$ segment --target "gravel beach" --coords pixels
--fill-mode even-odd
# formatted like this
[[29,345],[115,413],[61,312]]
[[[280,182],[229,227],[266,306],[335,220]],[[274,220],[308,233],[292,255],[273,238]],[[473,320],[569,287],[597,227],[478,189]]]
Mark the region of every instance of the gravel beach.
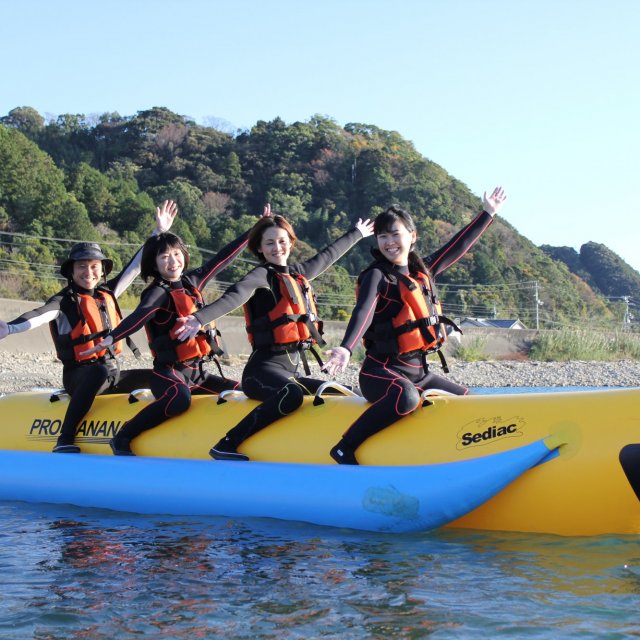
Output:
[[[596,386],[629,387],[640,386],[640,361],[600,362],[581,362],[492,361],[478,362],[450,362],[450,379],[470,387],[533,387]],[[62,383],[62,366],[56,359],[54,353],[0,352],[0,392],[6,393],[31,390],[37,388],[60,388]],[[240,379],[243,363],[237,359],[223,368],[226,377]],[[148,356],[137,361],[131,356],[125,356],[122,368],[139,368],[152,366]],[[351,366],[337,381],[347,384],[358,385],[358,366]],[[325,378],[316,368],[311,372],[314,376]],[[439,364],[433,363],[434,371],[439,372]],[[215,366],[211,365],[211,371],[215,373]]]

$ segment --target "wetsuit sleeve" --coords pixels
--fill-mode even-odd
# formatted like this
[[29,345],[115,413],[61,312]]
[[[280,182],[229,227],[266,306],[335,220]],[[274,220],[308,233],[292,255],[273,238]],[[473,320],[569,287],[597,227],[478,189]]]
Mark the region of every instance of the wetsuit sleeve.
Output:
[[135,254],[119,274],[107,281],[107,285],[117,299],[131,284],[140,273],[141,265],[142,248]]
[[341,346],[352,352],[362,339],[364,334],[370,326],[373,320],[374,314],[380,295],[380,288],[384,281],[383,273],[378,269],[373,268],[365,273],[359,286],[356,303],[347,327]]
[[35,309],[28,311],[11,321],[7,322],[9,335],[24,332],[46,324],[56,319],[60,313],[62,295],[56,294],[43,305]]
[[198,289],[202,289],[210,279],[225,268],[240,254],[247,244],[249,231],[246,232],[224,247],[213,257],[200,267],[191,271],[187,274]]
[[305,276],[308,280],[312,280],[320,275],[335,262],[340,258],[359,241],[363,238],[362,234],[358,230],[354,228],[323,249],[312,258],[304,262],[294,266],[295,270]]
[[434,277],[441,273],[454,264],[467,253],[493,221],[493,217],[485,211],[482,211],[474,220],[457,233],[444,245],[439,249],[427,257],[423,259],[426,265],[429,269]]
[[155,316],[158,311],[163,310],[169,310],[169,306],[170,302],[168,294],[160,286],[153,286],[145,291],[140,304],[131,314],[124,318],[120,324],[109,334],[115,342],[119,341],[137,331]]
[[194,315],[203,326],[222,316],[236,309],[245,303],[254,295],[255,291],[261,288],[269,289],[269,285],[267,277],[268,272],[265,267],[259,266],[247,274],[243,279],[229,287],[219,299],[197,311]]

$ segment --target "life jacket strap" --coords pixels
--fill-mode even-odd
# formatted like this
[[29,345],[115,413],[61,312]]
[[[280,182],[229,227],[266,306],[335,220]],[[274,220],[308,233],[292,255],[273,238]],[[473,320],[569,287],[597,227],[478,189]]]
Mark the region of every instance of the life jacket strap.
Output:
[[[140,350],[135,343],[132,338],[128,336],[125,340],[127,346],[133,354],[136,359],[141,359],[141,354]],[[120,319],[122,319],[123,315],[121,310],[116,295],[111,295],[117,313]],[[111,352],[110,348],[109,350],[110,354]]]
[[221,364],[217,356],[211,354],[205,358],[202,358],[199,363],[199,367],[200,373],[203,378],[206,376],[206,372],[204,370],[204,365],[205,361],[213,361],[215,364],[221,377],[225,380],[227,379],[223,372]]
[[449,373],[449,368],[446,359],[442,350],[438,348],[437,353],[439,357],[442,369],[444,373]]
[[213,360],[216,356],[220,356],[224,354],[224,350],[220,345],[218,339],[222,340],[221,339],[221,331],[216,327],[212,329],[207,329],[205,332],[209,346],[210,346],[211,350],[209,357]]
[[284,284],[288,295],[293,305],[298,306],[299,302],[296,290],[289,278],[284,277],[280,279]]
[[125,340],[128,347],[132,352],[134,356],[137,360],[141,358],[141,354],[140,350],[132,339],[132,338],[128,336]]
[[269,346],[273,345],[277,349],[284,345],[273,344],[273,329],[284,324],[295,323],[304,323],[313,339],[320,346],[326,346],[326,341],[322,338],[323,326],[323,322],[320,320],[313,321],[308,314],[285,314],[273,320],[264,317],[257,319],[250,325],[246,327],[247,332],[253,335],[253,340],[254,348]]
[[72,339],[67,335],[63,335],[59,336],[59,340],[62,345],[66,348],[68,347],[72,349],[74,347],[91,341],[95,341],[100,339],[107,335],[108,330],[102,330],[104,331],[97,332],[90,334],[85,335]]
[[[319,346],[326,346],[326,341],[322,338],[323,326],[323,322],[318,320],[313,321],[308,314],[300,315],[298,322],[303,322],[307,328],[311,336]],[[317,322],[318,326],[314,323]]]
[[[306,354],[307,351],[311,353],[316,361],[319,365],[321,369],[324,367],[324,363],[322,360],[320,355],[314,347],[314,346],[308,343],[301,343],[300,352],[302,362],[305,375],[310,376],[311,373]],[[308,346],[303,346],[306,344]]]
[[[173,364],[180,361],[177,350],[177,342],[167,334],[163,334],[153,339],[150,343],[150,348],[154,355],[154,361],[158,364]],[[210,329],[200,332],[196,335],[204,335],[211,350],[208,354],[199,358],[202,360],[209,360],[221,355],[224,353],[223,349],[219,346],[216,340],[217,336],[221,335],[218,329]]]

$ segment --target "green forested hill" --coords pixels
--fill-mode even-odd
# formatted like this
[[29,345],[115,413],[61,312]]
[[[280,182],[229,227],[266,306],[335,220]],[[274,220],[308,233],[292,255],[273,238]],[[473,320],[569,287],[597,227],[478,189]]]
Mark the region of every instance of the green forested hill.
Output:
[[[168,197],[178,201],[181,215],[174,228],[192,247],[196,263],[206,251],[214,251],[250,226],[266,201],[293,223],[300,238],[299,252],[302,257],[336,238],[360,218],[372,217],[394,202],[408,209],[415,217],[420,233],[418,248],[424,255],[435,249],[478,212],[482,203],[466,186],[421,154],[396,132],[357,122],[341,127],[328,117],[314,116],[308,122],[258,121],[251,129],[234,135],[195,123],[164,108],[154,108],[126,118],[113,113],[90,117],[66,114],[48,122],[32,108],[20,106],[0,120],[0,294],[42,299],[60,285],[50,276],[70,245],[63,239],[96,239],[106,243],[118,266],[151,229],[155,204]],[[499,217],[470,253],[444,274],[440,282],[446,311],[451,315],[519,317],[530,326],[534,323],[536,282],[543,327],[610,319],[610,309],[577,272],[532,244]],[[346,256],[318,286],[325,299],[325,315],[345,314],[353,297],[353,278],[370,260],[371,241],[364,241]],[[247,261],[238,261],[222,275],[224,281],[233,281],[251,266]]]
[[595,242],[589,242],[582,245],[579,252],[570,247],[553,247],[545,244],[541,248],[545,253],[554,259],[565,263],[570,271],[584,280],[596,291],[611,301],[614,306],[617,299],[617,305],[626,308],[628,302],[634,310],[640,303],[640,274],[606,246]]

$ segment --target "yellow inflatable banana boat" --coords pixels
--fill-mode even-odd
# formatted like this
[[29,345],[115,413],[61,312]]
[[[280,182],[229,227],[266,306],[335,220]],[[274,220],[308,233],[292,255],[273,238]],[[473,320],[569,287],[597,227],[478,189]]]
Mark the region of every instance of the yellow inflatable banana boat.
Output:
[[[48,501],[148,512],[267,516],[382,531],[422,530],[446,524],[452,527],[577,535],[640,534],[640,389],[631,389],[543,393],[427,397],[421,409],[368,440],[358,451],[359,467],[336,466],[327,453],[367,404],[362,398],[351,395],[329,395],[324,388],[298,411],[247,440],[240,448],[253,462],[218,462],[208,458],[209,448],[256,405],[242,394],[233,391],[219,397],[194,396],[191,410],[140,436],[132,445],[137,458],[113,457],[107,442],[127,420],[149,402],[148,394],[99,397],[78,430],[76,441],[84,455],[50,454],[58,435],[69,398],[44,392],[19,393],[0,397],[0,499]],[[117,477],[124,483],[122,495],[133,492],[145,476],[147,484],[133,503],[115,497]],[[212,492],[185,507],[185,495],[204,485]],[[422,511],[437,503],[437,517]],[[80,485],[87,496],[71,495]],[[171,507],[169,494],[176,491],[175,502]],[[54,495],[56,485],[65,485]]]

